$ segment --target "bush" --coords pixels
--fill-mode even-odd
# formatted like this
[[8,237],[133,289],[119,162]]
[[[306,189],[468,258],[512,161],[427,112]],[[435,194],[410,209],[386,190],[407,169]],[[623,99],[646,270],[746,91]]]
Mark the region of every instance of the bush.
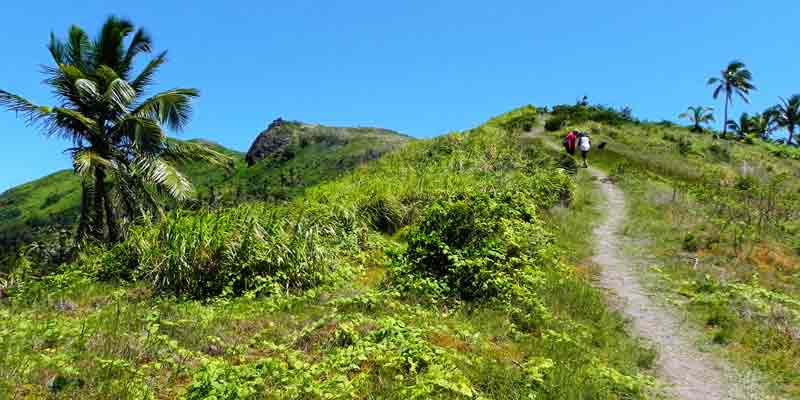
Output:
[[691,233],[688,233],[684,238],[682,248],[689,252],[696,252],[699,247],[699,241],[697,237]]
[[561,130],[565,126],[566,122],[566,118],[564,117],[555,116],[548,119],[545,123],[545,129],[548,131],[553,132]]
[[152,226],[133,228],[128,240],[110,251],[117,255],[116,262],[106,266],[124,271],[131,265],[138,266],[137,275],[151,284],[155,291],[199,299],[224,293],[239,294],[256,289],[261,293],[306,289],[336,279],[343,270],[332,261],[342,243],[342,228],[309,213],[293,217],[275,212],[268,213],[252,206],[214,212],[200,211],[195,213],[179,212]]
[[732,160],[731,152],[729,146],[724,146],[716,142],[714,142],[709,146],[707,150],[710,154],[716,158],[721,161],[728,162]]
[[552,112],[553,116],[565,119],[574,124],[578,124],[589,121],[593,121],[613,126],[619,126],[628,123],[639,123],[632,115],[632,112],[628,107],[621,110],[616,110],[610,107],[598,105],[578,105],[560,105],[554,106]]
[[536,125],[538,118],[538,114],[535,108],[533,109],[509,118],[501,124],[501,128],[511,132],[528,132]]
[[391,264],[391,280],[403,289],[412,291],[421,287],[430,289],[430,293],[467,300],[486,301],[499,298],[507,300],[520,290],[518,285],[530,277],[531,268],[556,263],[551,254],[551,237],[542,227],[536,217],[534,202],[524,191],[516,192],[509,191],[495,194],[459,194],[433,204],[425,213],[420,224],[412,229],[408,236],[408,248],[402,253],[394,255]]
[[684,136],[677,139],[676,146],[677,150],[681,155],[686,156],[693,151],[692,141],[688,138]]

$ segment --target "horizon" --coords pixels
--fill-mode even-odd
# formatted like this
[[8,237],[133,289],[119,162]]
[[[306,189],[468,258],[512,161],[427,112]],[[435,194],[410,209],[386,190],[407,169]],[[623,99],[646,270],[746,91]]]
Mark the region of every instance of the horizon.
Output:
[[[592,104],[632,108],[634,117],[651,121],[667,120],[686,125],[676,117],[692,104],[714,107],[720,128],[722,102],[712,99],[706,80],[735,58],[744,61],[752,72],[757,89],[748,105],[735,98],[728,119],[737,119],[742,112],[757,113],[800,90],[800,79],[793,66],[797,57],[780,51],[793,46],[792,28],[800,10],[787,1],[775,1],[769,11],[761,5],[714,1],[693,15],[688,1],[641,4],[630,0],[609,5],[588,2],[542,5],[502,2],[489,7],[473,2],[408,2],[398,5],[365,3],[317,4],[309,1],[266,6],[255,2],[221,10],[208,1],[186,6],[145,1],[110,10],[97,0],[85,2],[78,14],[67,5],[5,4],[0,8],[9,21],[7,40],[0,42],[3,53],[15,55],[0,66],[0,88],[49,106],[53,100],[42,83],[39,65],[53,64],[45,47],[51,31],[62,38],[71,24],[78,24],[94,36],[107,15],[119,15],[144,28],[154,37],[154,53],[168,49],[170,60],[157,78],[159,88],[194,87],[201,89],[193,120],[184,133],[171,135],[182,139],[203,138],[241,152],[277,117],[336,126],[375,126],[422,138],[468,129],[498,114],[521,105],[549,106],[572,102],[586,94]],[[65,141],[46,137],[4,109],[0,114],[3,177],[0,181],[0,192],[72,166],[63,150],[70,145]],[[741,28],[731,29],[730,21],[742,21]]]

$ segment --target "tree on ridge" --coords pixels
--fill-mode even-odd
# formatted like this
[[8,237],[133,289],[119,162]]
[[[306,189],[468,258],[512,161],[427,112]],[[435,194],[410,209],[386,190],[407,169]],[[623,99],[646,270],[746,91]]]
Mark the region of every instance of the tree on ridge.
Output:
[[679,118],[690,120],[694,125],[691,131],[699,133],[704,131],[702,125],[714,122],[715,119],[713,115],[713,108],[701,106],[689,106],[687,111],[679,115]]
[[721,72],[719,77],[713,77],[708,80],[708,85],[714,85],[713,98],[718,99],[720,94],[724,94],[724,106],[723,133],[723,137],[727,135],[728,121],[728,113],[729,105],[732,103],[734,94],[738,95],[745,103],[749,103],[748,94],[757,89],[752,83],[752,74],[741,61],[734,60]]

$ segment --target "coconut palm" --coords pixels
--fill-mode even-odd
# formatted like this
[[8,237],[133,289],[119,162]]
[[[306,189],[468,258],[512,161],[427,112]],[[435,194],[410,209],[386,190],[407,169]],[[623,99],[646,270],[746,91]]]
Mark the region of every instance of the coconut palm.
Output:
[[727,67],[721,73],[720,77],[713,77],[708,80],[708,85],[714,85],[713,98],[717,99],[721,93],[724,93],[724,105],[725,103],[723,126],[723,137],[727,134],[728,110],[729,106],[732,102],[734,94],[738,95],[745,103],[749,103],[748,95],[751,91],[756,90],[755,86],[751,83],[752,79],[752,75],[743,62],[735,60],[729,63]]
[[703,131],[703,125],[713,122],[715,119],[713,115],[713,108],[701,106],[689,106],[687,111],[679,115],[679,118],[685,119],[689,119],[694,125],[691,131],[699,133]]
[[800,124],[800,94],[795,94],[788,99],[788,100],[781,98],[781,103],[777,105],[772,109],[775,114],[775,118],[776,126],[780,128],[785,128],[789,134],[787,142],[788,145],[792,145],[794,141],[794,136],[795,130]]
[[189,160],[202,160],[218,163],[227,163],[227,157],[200,144],[177,141],[166,137],[162,126],[181,131],[191,117],[191,100],[199,95],[197,89],[179,88],[142,98],[147,88],[153,84],[154,75],[166,60],[166,52],[160,53],[150,60],[137,75],[132,74],[135,58],[152,50],[152,39],[143,29],[135,30],[131,22],[111,16],[105,22],[98,37],[92,41],[81,27],[71,26],[65,42],[52,35],[48,47],[56,66],[44,68],[45,82],[52,90],[58,104],[52,107],[38,105],[20,96],[0,89],[0,105],[25,117],[29,125],[37,125],[46,135],[65,138],[74,145],[66,151],[72,156],[75,171],[82,178],[82,197],[78,233],[80,237],[112,241],[120,240],[123,225],[139,217],[163,213],[161,203],[167,198],[184,200],[192,193],[192,184],[175,168],[174,163]]
[[749,133],[753,132],[753,118],[746,112],[741,114],[739,121],[729,120],[726,125],[729,129],[735,133],[737,137],[741,138],[745,136]]
[[773,108],[769,108],[762,113],[756,113],[751,119],[751,132],[757,134],[762,140],[769,140],[771,133],[775,130],[777,114]]

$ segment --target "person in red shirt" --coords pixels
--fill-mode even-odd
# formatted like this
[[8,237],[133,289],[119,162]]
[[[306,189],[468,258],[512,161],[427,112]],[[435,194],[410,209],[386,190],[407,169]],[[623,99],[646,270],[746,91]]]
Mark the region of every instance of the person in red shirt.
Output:
[[576,132],[573,130],[568,133],[564,139],[564,145],[567,152],[571,155],[575,154],[578,136]]

